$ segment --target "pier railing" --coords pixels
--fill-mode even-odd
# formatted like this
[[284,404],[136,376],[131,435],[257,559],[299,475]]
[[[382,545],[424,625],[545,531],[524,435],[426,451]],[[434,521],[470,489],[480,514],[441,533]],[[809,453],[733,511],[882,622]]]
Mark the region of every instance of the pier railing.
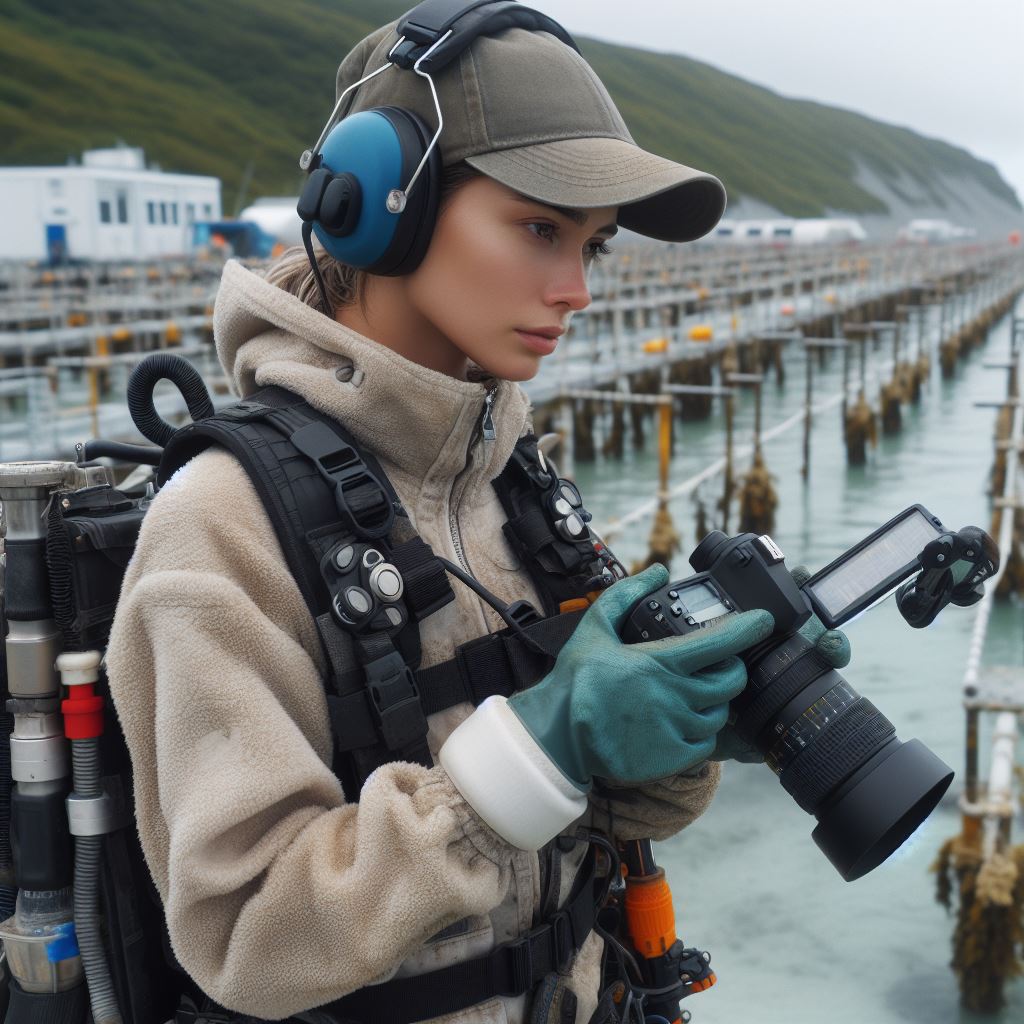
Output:
[[[1010,362],[999,367],[1009,369],[1007,395],[996,437],[997,468],[1003,463],[1003,487],[994,497],[993,529],[1000,551],[1000,567],[977,608],[962,685],[965,714],[965,785],[960,797],[961,832],[942,845],[937,862],[939,900],[950,908],[956,903],[952,966],[959,982],[962,1005],[971,1010],[990,1014],[1003,1007],[1005,984],[1024,971],[1024,844],[1013,845],[1012,826],[1021,813],[1021,766],[1018,752],[1021,722],[1024,715],[1024,665],[992,666],[983,661],[994,600],[1007,589],[1006,584],[1020,588],[1022,508],[1020,459],[1024,448],[1024,407],[1021,402],[1021,350],[1024,345],[1024,318],[1013,319]],[[983,775],[981,753],[986,733],[988,746],[987,780]]]

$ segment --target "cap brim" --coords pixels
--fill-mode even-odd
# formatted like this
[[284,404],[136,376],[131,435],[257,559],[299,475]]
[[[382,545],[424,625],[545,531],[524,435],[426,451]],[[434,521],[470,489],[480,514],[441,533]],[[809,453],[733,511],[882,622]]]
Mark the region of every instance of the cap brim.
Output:
[[590,137],[570,139],[468,156],[465,161],[480,172],[525,195],[551,205],[585,209],[603,206],[620,206],[618,224],[630,230],[659,240],[682,242],[700,238],[713,229],[725,211],[726,193],[720,181],[711,175],[655,155],[619,139]]

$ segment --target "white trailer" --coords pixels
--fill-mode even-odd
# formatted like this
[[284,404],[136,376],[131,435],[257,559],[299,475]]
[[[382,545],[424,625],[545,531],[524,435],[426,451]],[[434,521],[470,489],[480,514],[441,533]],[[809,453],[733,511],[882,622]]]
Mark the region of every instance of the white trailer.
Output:
[[138,260],[189,253],[192,248],[192,226],[195,221],[221,219],[221,183],[214,177],[167,173],[146,168],[142,150],[125,148],[86,152],[81,165],[0,168],[0,259],[18,260],[71,259],[106,260]]

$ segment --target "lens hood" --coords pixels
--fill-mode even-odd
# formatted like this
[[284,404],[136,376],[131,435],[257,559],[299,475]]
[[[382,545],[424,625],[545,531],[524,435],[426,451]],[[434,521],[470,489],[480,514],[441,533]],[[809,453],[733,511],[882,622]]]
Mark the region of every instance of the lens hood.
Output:
[[812,833],[812,838],[846,881],[852,881],[865,875],[886,860],[919,826],[936,806],[954,778],[954,771],[917,739],[904,742],[894,739],[852,776],[817,814],[819,823]]

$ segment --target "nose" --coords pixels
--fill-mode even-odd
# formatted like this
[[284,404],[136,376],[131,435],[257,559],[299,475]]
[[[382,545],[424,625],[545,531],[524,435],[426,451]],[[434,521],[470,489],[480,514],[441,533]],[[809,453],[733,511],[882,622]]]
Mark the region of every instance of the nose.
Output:
[[556,272],[549,277],[546,292],[547,303],[553,306],[565,304],[571,312],[581,311],[590,304],[591,298],[587,278],[587,266],[582,256],[573,256],[560,261]]

